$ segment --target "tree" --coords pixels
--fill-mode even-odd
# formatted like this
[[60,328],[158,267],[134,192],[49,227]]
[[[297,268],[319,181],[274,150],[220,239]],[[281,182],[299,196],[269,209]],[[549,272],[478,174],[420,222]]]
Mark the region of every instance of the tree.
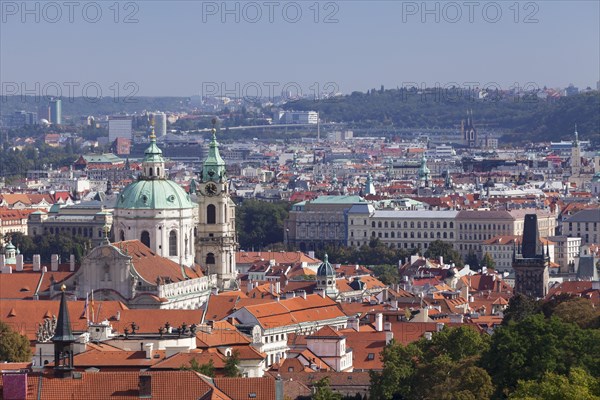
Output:
[[549,372],[545,374],[540,381],[534,380],[520,380],[515,391],[508,398],[513,400],[600,400],[600,379],[595,378],[584,369],[576,367],[572,369],[567,376]]
[[254,247],[259,249],[284,240],[284,222],[287,217],[290,206],[288,202],[271,203],[257,200],[246,200],[236,207],[236,229],[239,241],[241,247],[246,249]]
[[436,258],[442,257],[446,263],[453,263],[457,266],[461,267],[464,265],[462,259],[460,255],[453,247],[452,243],[436,240],[431,242],[428,247],[424,254],[425,257],[438,259]]
[[327,376],[314,383],[315,393],[312,398],[314,400],[342,400],[342,396],[339,394],[334,392],[330,387],[330,380],[328,376]]
[[481,261],[481,265],[488,268],[489,269],[494,269],[496,264],[494,259],[492,257],[488,252],[486,252],[483,257]]
[[13,362],[27,362],[31,361],[32,355],[30,343],[26,336],[20,334],[12,329],[9,325],[4,322],[0,321],[0,361]]
[[465,257],[464,263],[470,266],[471,269],[475,269],[479,268],[480,263],[477,254],[471,249]]
[[215,368],[213,360],[211,358],[207,363],[203,364],[199,364],[199,362],[194,358],[190,360],[189,366],[182,365],[181,368],[183,370],[191,370],[200,373],[209,377],[215,377]]
[[226,377],[240,377],[241,375],[239,368],[239,353],[237,350],[233,350],[230,356],[227,357],[224,368],[224,373]]
[[510,392],[517,386],[518,380],[539,380],[548,372],[560,374],[565,374],[573,367],[582,367],[588,370],[593,376],[600,376],[600,361],[597,355],[600,354],[600,330],[594,329],[581,329],[578,325],[565,322],[555,317],[545,319],[542,313],[527,316],[518,322],[512,320],[507,324],[495,329],[490,348],[482,357],[481,364],[491,375],[499,390]]
[[508,306],[504,312],[504,317],[502,323],[503,325],[507,325],[510,321],[518,322],[526,318],[539,312],[539,303],[534,299],[521,293],[514,295],[510,298]]
[[560,303],[555,307],[553,315],[566,322],[574,323],[578,325],[582,328],[596,328],[600,327],[600,310],[594,306],[591,300],[586,298],[576,297]]
[[417,358],[420,356],[420,351],[413,343],[406,346],[393,340],[389,344],[385,346],[381,354],[381,358],[383,362],[383,369],[381,372],[369,371],[371,381],[369,398],[387,400],[405,398],[410,395],[412,388],[412,378],[415,372]]

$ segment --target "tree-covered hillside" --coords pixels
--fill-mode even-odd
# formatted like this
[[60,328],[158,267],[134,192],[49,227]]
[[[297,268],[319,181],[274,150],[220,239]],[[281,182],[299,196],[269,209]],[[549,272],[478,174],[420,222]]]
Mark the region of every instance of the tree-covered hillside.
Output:
[[486,129],[503,130],[511,133],[504,138],[508,141],[543,141],[565,139],[570,139],[576,123],[581,138],[599,140],[600,132],[600,95],[597,91],[551,100],[543,100],[534,96],[524,97],[506,97],[498,93],[490,93],[485,100],[475,100],[473,96],[438,90],[414,91],[402,89],[383,90],[372,90],[366,93],[355,92],[350,95],[330,98],[323,100],[300,100],[286,104],[285,109],[319,111],[322,119],[326,121],[350,123],[357,127],[392,127],[397,129],[408,128],[460,128],[460,121],[465,118],[467,110],[473,110],[474,124],[484,133]]

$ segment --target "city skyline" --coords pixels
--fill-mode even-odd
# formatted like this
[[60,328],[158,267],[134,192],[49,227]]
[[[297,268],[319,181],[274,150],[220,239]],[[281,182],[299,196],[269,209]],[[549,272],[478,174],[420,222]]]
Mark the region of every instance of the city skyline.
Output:
[[[57,83],[65,97],[71,87],[75,96],[88,95],[92,97],[100,89],[103,95],[186,96],[211,94],[242,98],[247,94],[278,95],[285,88],[292,92],[300,90],[302,94],[362,91],[381,87],[392,88],[410,85],[437,87],[456,84],[461,87],[565,87],[572,83],[581,89],[595,87],[600,78],[600,29],[597,18],[600,8],[598,2],[473,2],[427,3],[426,9],[421,2],[321,2],[315,3],[263,2],[175,2],[166,7],[164,1],[114,4],[85,3],[71,9],[61,2],[54,9],[46,3],[34,3],[26,9],[18,2],[3,2],[0,35],[0,78],[3,95],[11,94],[9,84],[18,83],[18,93],[38,92]],[[23,45],[36,51],[22,52]]]

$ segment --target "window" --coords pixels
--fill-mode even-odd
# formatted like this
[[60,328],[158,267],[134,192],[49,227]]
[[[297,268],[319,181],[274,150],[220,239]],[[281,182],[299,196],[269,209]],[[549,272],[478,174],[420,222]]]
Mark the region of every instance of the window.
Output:
[[428,228],[428,223],[426,220],[423,224],[424,229],[425,228]]
[[370,360],[374,360],[375,356],[374,353],[368,353],[368,355],[367,359]]
[[209,265],[214,265],[215,263],[215,255],[212,253],[208,253],[206,257],[206,264]]
[[148,231],[142,231],[140,241],[141,239],[142,244],[150,248],[150,236]]
[[447,222],[443,222],[443,228],[447,228]]
[[213,205],[211,204],[207,206],[207,224],[216,224],[216,207]]
[[376,226],[376,224],[374,220],[372,223],[372,227],[375,228]]
[[169,234],[169,256],[177,256],[177,233],[175,230],[171,230]]
[[[125,239],[124,231],[122,230],[121,229],[119,235],[120,241],[124,241]],[[82,229],[80,228],[79,228],[80,230]]]
[[417,222],[417,228],[419,228],[420,230],[421,226],[421,222]]

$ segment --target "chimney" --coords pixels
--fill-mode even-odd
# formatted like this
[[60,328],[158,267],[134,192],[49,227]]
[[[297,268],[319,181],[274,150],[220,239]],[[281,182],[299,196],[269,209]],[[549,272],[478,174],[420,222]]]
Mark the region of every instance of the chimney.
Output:
[[153,355],[153,343],[146,343],[144,346],[145,349],[146,359],[152,359]]
[[278,282],[275,282],[275,293],[278,294],[281,292],[281,285],[280,281],[276,281]]
[[358,318],[355,316],[348,318],[348,327],[351,329],[353,329],[358,332],[360,331],[360,323],[359,318]]
[[306,300],[307,294],[305,290],[300,290],[299,293],[300,296],[302,296],[302,298]]
[[211,294],[214,295],[218,295],[219,291],[220,290],[216,287],[213,287],[211,290]]
[[444,328],[445,324],[443,323],[436,323],[436,332],[441,332]]
[[442,267],[444,264],[444,260],[443,256],[439,256],[439,263]]
[[463,323],[463,315],[461,314],[451,314],[449,315],[450,319],[450,322],[453,323]]
[[375,316],[375,328],[377,332],[382,332],[383,330],[383,314],[381,313],[377,313]]
[[432,332],[425,332],[424,335],[425,339],[428,340],[432,340]]
[[58,271],[58,255],[56,254],[52,254],[51,257],[51,271]]
[[72,253],[70,256],[69,265],[69,270],[70,272],[74,272],[75,270],[75,257]]
[[392,322],[385,322],[384,325],[384,331],[391,331],[392,324],[390,323]]
[[18,254],[16,257],[16,271],[21,272],[19,271],[23,271],[23,256],[22,254]]
[[360,267],[359,264],[356,264],[355,267],[355,271],[359,271]]
[[34,256],[33,254],[33,271],[35,272],[39,272],[40,270],[40,256],[39,254],[35,254]]
[[152,396],[152,382],[151,375],[141,375],[140,373],[139,378],[139,397],[142,398],[151,398]]
[[47,266],[43,266],[42,269],[42,273],[47,273]]
[[252,291],[253,287],[253,282],[250,280],[248,280],[247,285],[247,292],[248,292]]
[[385,333],[386,337],[386,345],[390,343],[393,339],[393,333],[390,328],[390,330],[388,332],[386,329]]

